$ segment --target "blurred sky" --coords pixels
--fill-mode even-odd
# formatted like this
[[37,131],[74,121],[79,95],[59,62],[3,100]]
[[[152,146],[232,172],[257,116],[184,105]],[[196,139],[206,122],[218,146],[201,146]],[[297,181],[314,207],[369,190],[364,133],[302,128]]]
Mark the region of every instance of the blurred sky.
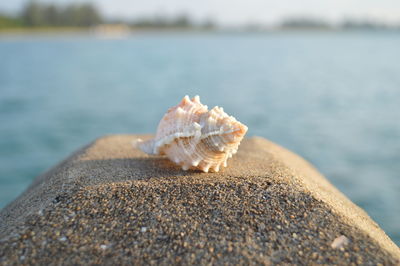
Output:
[[[104,15],[111,18],[119,17],[126,18],[131,18],[147,16],[153,16],[158,14],[173,15],[187,13],[195,19],[202,20],[206,18],[212,18],[217,22],[223,25],[234,25],[250,23],[274,23],[279,22],[282,18],[294,16],[309,16],[327,19],[334,23],[349,17],[356,19],[373,19],[388,23],[396,23],[400,22],[400,0],[304,0],[300,1],[296,0],[206,0],[199,1],[187,0],[91,0],[84,1],[67,0],[43,0],[39,2],[67,3],[80,2],[91,2],[96,4]],[[17,12],[27,0],[0,0],[0,11],[13,12]]]

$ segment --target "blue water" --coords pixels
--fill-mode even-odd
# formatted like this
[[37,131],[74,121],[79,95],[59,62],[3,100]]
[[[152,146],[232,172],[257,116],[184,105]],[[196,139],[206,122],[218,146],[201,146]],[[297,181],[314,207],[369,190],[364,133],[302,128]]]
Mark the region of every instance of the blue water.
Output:
[[334,184],[352,200],[367,211],[396,242],[400,242],[400,34],[387,32],[331,33],[309,33],[229,34],[160,34],[137,34],[125,39],[105,40],[90,36],[0,36],[0,207],[4,206],[22,192],[34,178],[83,145],[102,135],[117,133],[143,133],[154,132],[158,122],[167,108],[177,103],[185,94],[201,96],[201,101],[210,106],[218,105],[249,126],[249,135],[260,135],[291,149],[310,161]]

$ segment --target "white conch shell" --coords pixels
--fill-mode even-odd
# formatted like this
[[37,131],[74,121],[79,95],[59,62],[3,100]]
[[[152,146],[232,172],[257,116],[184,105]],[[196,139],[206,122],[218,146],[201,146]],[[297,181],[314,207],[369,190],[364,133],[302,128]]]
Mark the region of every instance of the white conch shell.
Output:
[[199,169],[205,172],[212,171],[218,172],[221,166],[227,167],[227,159],[237,152],[238,147],[248,128],[236,120],[233,116],[229,116],[219,107],[215,107],[209,111],[207,106],[200,103],[200,98],[196,95],[192,100],[186,95],[179,104],[169,109],[160,122],[158,126],[155,138],[144,142],[140,140],[135,145],[146,153],[156,155],[161,155],[165,154],[170,160],[181,166],[183,170],[194,169]]

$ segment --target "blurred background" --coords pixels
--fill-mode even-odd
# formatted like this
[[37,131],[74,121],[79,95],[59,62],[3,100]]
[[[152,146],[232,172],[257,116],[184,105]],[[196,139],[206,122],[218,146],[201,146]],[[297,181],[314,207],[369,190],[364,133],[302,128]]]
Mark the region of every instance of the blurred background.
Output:
[[210,107],[218,105],[250,127],[248,136],[262,136],[296,152],[310,161],[335,185],[354,202],[366,210],[399,246],[400,239],[400,2],[396,0],[369,1],[361,0],[292,1],[252,0],[245,1],[207,0],[200,2],[177,0],[166,1],[94,0],[85,2],[68,0],[49,1],[2,0],[0,4],[0,208],[16,198],[36,177],[82,146],[105,134],[126,133],[154,133],[157,125],[167,108],[178,103],[184,95],[200,95],[202,101]]

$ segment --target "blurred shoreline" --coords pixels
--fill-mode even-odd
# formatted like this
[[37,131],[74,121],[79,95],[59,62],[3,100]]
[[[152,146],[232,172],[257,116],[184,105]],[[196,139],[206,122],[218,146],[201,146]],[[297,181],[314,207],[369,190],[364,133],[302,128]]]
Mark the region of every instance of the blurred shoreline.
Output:
[[323,32],[329,33],[330,32],[336,33],[349,32],[400,32],[398,29],[369,29],[357,28],[353,29],[331,28],[270,28],[266,29],[238,28],[215,28],[211,29],[193,28],[167,27],[169,28],[159,27],[148,27],[144,28],[140,27],[130,27],[126,25],[103,24],[98,26],[85,28],[79,27],[45,27],[29,28],[25,27],[0,29],[0,36],[3,35],[67,35],[71,34],[105,36],[109,35],[114,36],[133,35],[137,33],[280,33],[303,32],[314,32],[318,33]]
[[370,18],[359,19],[348,17],[334,23],[324,18],[304,15],[285,17],[278,21],[268,24],[256,21],[237,25],[221,25],[211,17],[196,21],[190,14],[183,13],[172,15],[161,13],[150,16],[143,16],[128,18],[106,18],[93,3],[73,3],[65,5],[43,2],[31,1],[26,3],[18,13],[10,14],[0,11],[0,35],[24,35],[47,34],[51,35],[74,34],[87,34],[108,37],[120,37],[130,35],[136,32],[194,32],[239,33],[258,32],[262,33],[281,32],[330,32],[365,31],[400,31],[400,23],[389,23]]

